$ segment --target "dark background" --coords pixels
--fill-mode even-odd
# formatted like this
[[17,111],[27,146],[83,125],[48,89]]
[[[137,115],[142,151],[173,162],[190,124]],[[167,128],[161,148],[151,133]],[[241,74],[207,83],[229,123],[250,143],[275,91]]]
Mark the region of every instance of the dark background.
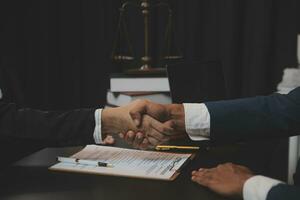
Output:
[[[11,0],[0,2],[0,67],[2,87],[6,99],[19,105],[42,109],[72,109],[72,108],[101,106],[105,104],[106,91],[109,87],[109,73],[114,72],[121,72],[122,66],[117,63],[113,63],[110,58],[114,39],[116,35],[118,16],[118,9],[123,1],[110,0]],[[175,26],[173,35],[174,40],[184,57],[184,61],[205,60],[222,60],[228,98],[234,98],[266,94],[276,91],[276,85],[280,82],[284,67],[297,67],[296,51],[297,32],[300,32],[299,0],[168,0],[174,12],[174,18]],[[161,54],[161,44],[166,16],[161,9],[153,12],[151,29],[152,51],[158,67],[161,63],[158,59]],[[128,17],[128,24],[135,49],[136,54],[140,56],[143,34],[141,22],[133,11]],[[257,146],[265,150],[266,143]],[[268,151],[280,152],[277,148]],[[276,146],[281,143],[276,143],[267,145]],[[136,62],[130,65],[139,66]],[[286,144],[282,148],[286,150]]]
[[[105,94],[109,85],[108,76],[110,72],[121,70],[120,66],[111,62],[110,58],[116,33],[118,17],[118,9],[123,1],[111,0],[15,0],[0,2],[0,65],[2,73],[6,97],[20,105],[46,109],[66,109],[101,105],[105,103]],[[186,61],[220,59],[223,63],[229,98],[266,94],[275,91],[276,85],[281,79],[283,67],[296,67],[296,31],[300,29],[299,11],[299,0],[245,0],[241,1],[231,0],[173,0],[169,2],[174,12],[174,19],[175,23],[174,40],[184,56]],[[165,15],[161,9],[153,13],[152,24],[152,43],[153,53],[157,58],[160,53],[159,46],[164,30]],[[135,37],[130,38],[137,44],[135,50],[138,54],[142,41],[134,39],[143,37],[142,25],[136,16],[129,17],[128,26]]]

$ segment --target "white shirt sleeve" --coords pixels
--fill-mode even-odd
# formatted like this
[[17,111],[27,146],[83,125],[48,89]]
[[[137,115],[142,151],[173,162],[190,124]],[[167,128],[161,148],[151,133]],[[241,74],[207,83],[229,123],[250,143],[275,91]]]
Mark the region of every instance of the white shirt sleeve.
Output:
[[243,199],[246,200],[266,200],[268,192],[272,189],[271,188],[283,182],[282,182],[278,180],[263,176],[259,175],[258,175],[250,178],[246,181],[243,187]]
[[208,139],[210,135],[210,115],[208,110],[205,104],[201,103],[202,104],[196,103],[184,103],[185,121],[186,132],[187,132],[191,140],[197,141],[204,140],[208,140]]
[[101,119],[102,109],[97,109],[95,112],[95,127],[93,135],[95,143],[97,144],[101,144],[103,143],[102,139],[101,128]]

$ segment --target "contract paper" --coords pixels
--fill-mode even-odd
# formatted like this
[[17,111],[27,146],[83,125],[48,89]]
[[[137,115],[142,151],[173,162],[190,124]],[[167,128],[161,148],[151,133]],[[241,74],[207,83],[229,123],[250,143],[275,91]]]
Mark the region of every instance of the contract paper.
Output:
[[49,168],[53,170],[70,171],[105,175],[124,176],[140,178],[146,178],[168,180],[172,179],[177,174],[179,169],[193,154],[185,154],[171,153],[152,151],[145,151],[128,149],[112,147],[92,145],[88,145],[82,150],[70,157],[75,158],[89,160],[108,163],[113,165],[113,168],[85,165],[79,164],[65,163],[61,162]]

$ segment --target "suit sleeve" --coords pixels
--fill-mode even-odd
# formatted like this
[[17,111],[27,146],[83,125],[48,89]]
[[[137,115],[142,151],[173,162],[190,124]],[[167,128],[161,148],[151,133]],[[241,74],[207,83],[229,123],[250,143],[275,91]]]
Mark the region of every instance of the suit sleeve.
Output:
[[5,103],[0,100],[0,140],[21,140],[38,141],[48,146],[61,146],[80,145],[94,143],[93,134],[95,126],[94,109],[79,109],[65,112],[53,111],[43,111],[24,108],[19,109],[14,103]]
[[210,133],[210,138],[213,140],[229,141],[250,140],[248,139],[275,137],[287,137],[299,134],[300,132],[300,86],[287,95],[275,94],[268,96],[263,96],[251,98],[213,102],[209,102],[205,103],[209,111],[211,120]]
[[300,198],[300,187],[283,184],[279,184],[279,185],[272,187],[267,196],[267,199],[265,200],[283,200],[281,199],[290,200],[299,200]]

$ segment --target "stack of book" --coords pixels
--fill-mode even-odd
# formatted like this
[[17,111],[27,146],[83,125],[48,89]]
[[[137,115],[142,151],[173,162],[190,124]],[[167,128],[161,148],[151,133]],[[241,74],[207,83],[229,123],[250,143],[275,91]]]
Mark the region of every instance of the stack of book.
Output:
[[147,99],[154,102],[164,104],[168,104],[172,102],[170,95],[170,89],[168,79],[166,76],[162,76],[158,75],[159,76],[136,75],[114,74],[110,78],[110,89],[107,93],[107,107],[111,107],[122,106],[127,104],[137,99]]

